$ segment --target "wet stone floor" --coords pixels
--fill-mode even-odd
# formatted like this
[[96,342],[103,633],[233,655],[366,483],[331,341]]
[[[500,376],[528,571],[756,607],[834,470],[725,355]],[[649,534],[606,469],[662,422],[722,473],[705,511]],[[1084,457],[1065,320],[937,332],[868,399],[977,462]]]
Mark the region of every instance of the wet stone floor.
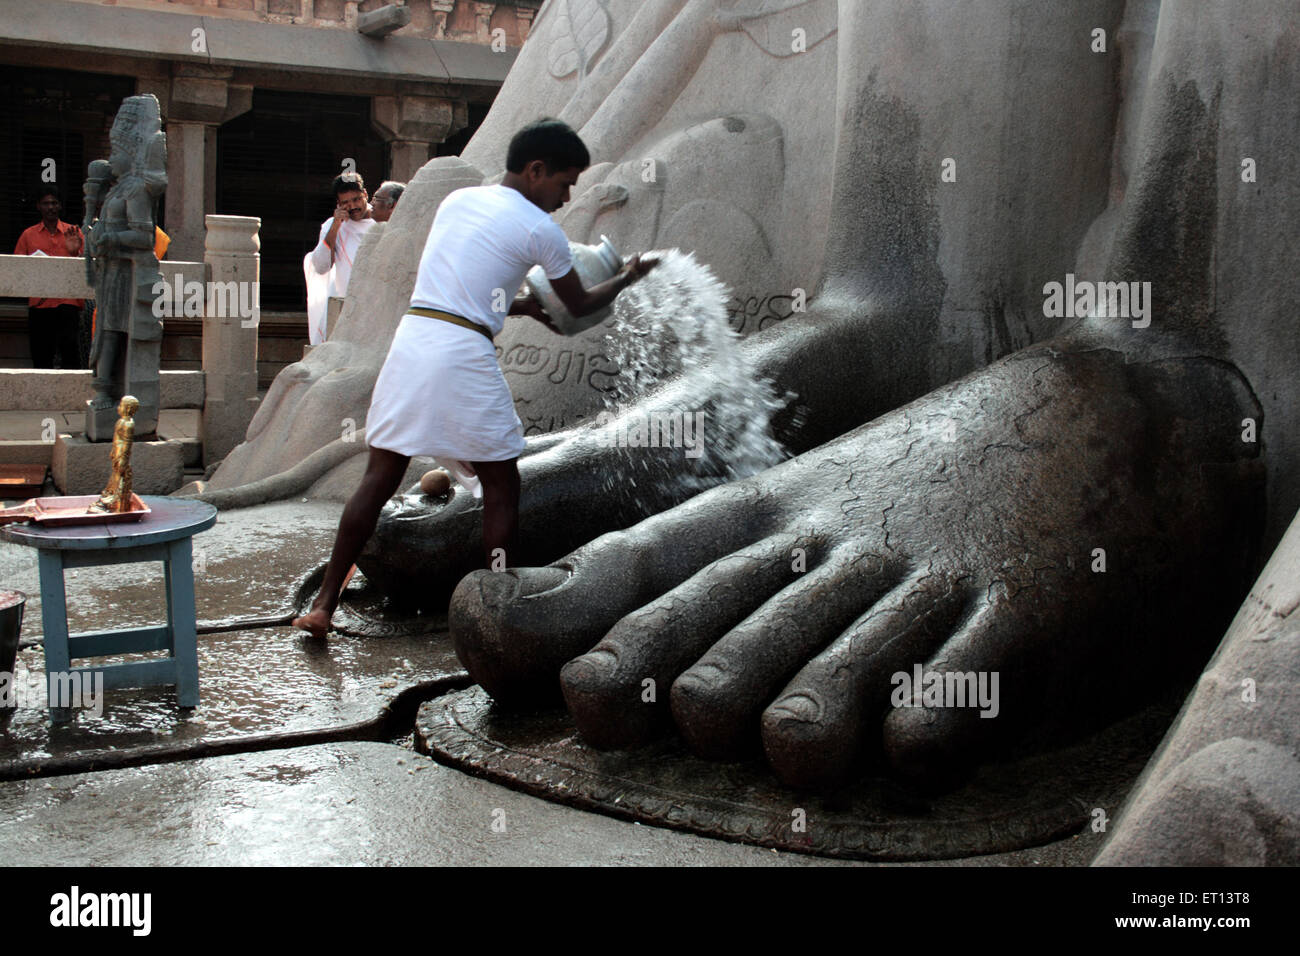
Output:
[[[390,731],[392,703],[448,681],[460,684],[465,678],[447,639],[444,619],[388,616],[394,620],[371,628],[354,614],[344,613],[339,622],[352,633],[333,636],[326,644],[312,641],[286,625],[240,627],[240,622],[282,621],[297,609],[305,579],[327,558],[339,506],[298,502],[222,513],[216,526],[193,539],[201,703],[196,709],[180,709],[170,688],[123,689],[103,692],[101,703],[79,710],[72,724],[51,726],[37,696],[44,693],[39,586],[34,549],[0,543],[0,580],[27,593],[21,648],[13,671],[16,688],[26,692],[0,740],[0,780],[159,758],[160,753],[189,755],[258,746],[349,737],[375,739]],[[163,623],[166,614],[161,562],[69,570],[65,580],[71,632]],[[348,592],[365,600],[364,578],[357,577]],[[95,659],[106,664],[149,657],[132,655]]]
[[[0,541],[0,586],[28,594],[14,680],[26,693],[0,730],[0,865],[413,864],[633,864],[813,865],[833,862],[646,826],[541,800],[444,766],[410,749],[418,706],[469,683],[451,648],[444,616],[398,614],[355,577],[338,620],[344,631],[321,645],[286,626],[328,554],[341,505],[295,500],[220,514],[216,526],[194,538],[201,703],[192,710],[179,709],[170,687],[104,691],[101,713],[82,709],[70,725],[51,726],[44,708],[40,601],[35,550]],[[69,570],[66,583],[71,633],[164,622],[161,563]],[[1018,865],[1087,863],[1097,848],[1076,836],[1041,848],[963,862]]]

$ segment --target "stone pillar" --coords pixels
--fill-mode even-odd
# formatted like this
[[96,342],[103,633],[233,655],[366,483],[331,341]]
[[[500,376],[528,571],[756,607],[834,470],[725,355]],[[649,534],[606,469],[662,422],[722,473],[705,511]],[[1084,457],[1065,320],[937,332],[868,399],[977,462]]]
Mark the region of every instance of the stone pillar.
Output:
[[521,45],[528,37],[537,11],[535,9],[523,7],[516,7],[515,12],[518,22],[518,34]]
[[201,224],[207,208],[214,207],[213,197],[206,192],[206,170],[208,156],[216,152],[209,147],[208,126],[198,123],[168,122],[166,128],[168,143],[169,186],[165,198],[166,229],[171,239],[169,253],[175,261],[199,261],[203,238]]
[[445,39],[448,18],[455,6],[455,0],[430,0],[433,18],[433,31],[435,39]]
[[430,153],[430,145],[426,142],[394,140],[390,142],[390,171],[389,178],[398,182],[409,183],[421,167],[428,161]]
[[170,257],[178,261],[198,261],[203,255],[206,229],[204,217],[215,209],[216,163],[216,138],[219,125],[251,109],[252,85],[231,82],[234,70],[193,64],[174,64],[167,104],[166,120],[169,184],[165,199],[166,229],[171,238]]
[[209,282],[202,337],[202,360],[205,382],[205,397],[202,418],[202,435],[205,466],[218,461],[243,440],[257,405],[257,341],[259,316],[260,218],[211,215],[206,217],[206,246],[204,260],[209,266]]
[[473,6],[475,17],[475,38],[478,43],[487,44],[491,41],[491,31],[490,22],[498,4],[494,2],[474,2]]
[[443,98],[417,95],[372,97],[372,124],[390,145],[390,179],[408,183],[429,158],[432,145],[440,143],[467,125],[468,113],[466,104]]

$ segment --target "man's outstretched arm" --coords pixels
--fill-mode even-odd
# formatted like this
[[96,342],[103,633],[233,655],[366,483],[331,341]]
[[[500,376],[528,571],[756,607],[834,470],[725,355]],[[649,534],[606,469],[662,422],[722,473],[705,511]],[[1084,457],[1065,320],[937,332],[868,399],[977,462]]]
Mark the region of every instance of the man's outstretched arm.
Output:
[[576,270],[572,269],[562,277],[551,281],[552,288],[573,317],[580,317],[599,310],[610,304],[619,293],[646,274],[658,264],[659,260],[654,257],[643,258],[638,254],[629,259],[624,266],[615,276],[588,289],[584,289]]
[[541,305],[532,292],[528,292],[517,296],[512,302],[509,315],[514,316],[527,316],[542,324],[556,334],[563,334],[552,322],[543,309]]

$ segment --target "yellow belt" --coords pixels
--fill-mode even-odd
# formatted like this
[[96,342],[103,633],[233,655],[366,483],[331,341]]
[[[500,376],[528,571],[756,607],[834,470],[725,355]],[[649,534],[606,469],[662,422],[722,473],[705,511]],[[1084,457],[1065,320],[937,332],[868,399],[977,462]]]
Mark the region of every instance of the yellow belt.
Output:
[[491,333],[486,327],[457,315],[444,311],[419,307],[411,307],[406,310],[408,314],[437,319],[479,332],[492,341],[493,337]]

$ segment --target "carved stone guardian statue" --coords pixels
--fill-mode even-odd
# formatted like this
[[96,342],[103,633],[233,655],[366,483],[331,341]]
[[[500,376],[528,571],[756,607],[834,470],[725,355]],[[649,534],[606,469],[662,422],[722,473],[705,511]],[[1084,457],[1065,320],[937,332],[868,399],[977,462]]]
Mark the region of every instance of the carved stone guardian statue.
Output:
[[128,390],[140,401],[134,429],[141,438],[156,433],[159,399],[159,371],[162,324],[152,309],[153,286],[161,279],[154,251],[156,205],[166,186],[166,142],[156,98],[148,94],[125,98],[110,132],[111,154],[107,163],[100,159],[90,163],[86,185],[86,252],[88,273],[95,288],[97,306],[96,327],[90,355],[94,393],[86,412],[86,436],[91,442],[112,440],[119,402]]

